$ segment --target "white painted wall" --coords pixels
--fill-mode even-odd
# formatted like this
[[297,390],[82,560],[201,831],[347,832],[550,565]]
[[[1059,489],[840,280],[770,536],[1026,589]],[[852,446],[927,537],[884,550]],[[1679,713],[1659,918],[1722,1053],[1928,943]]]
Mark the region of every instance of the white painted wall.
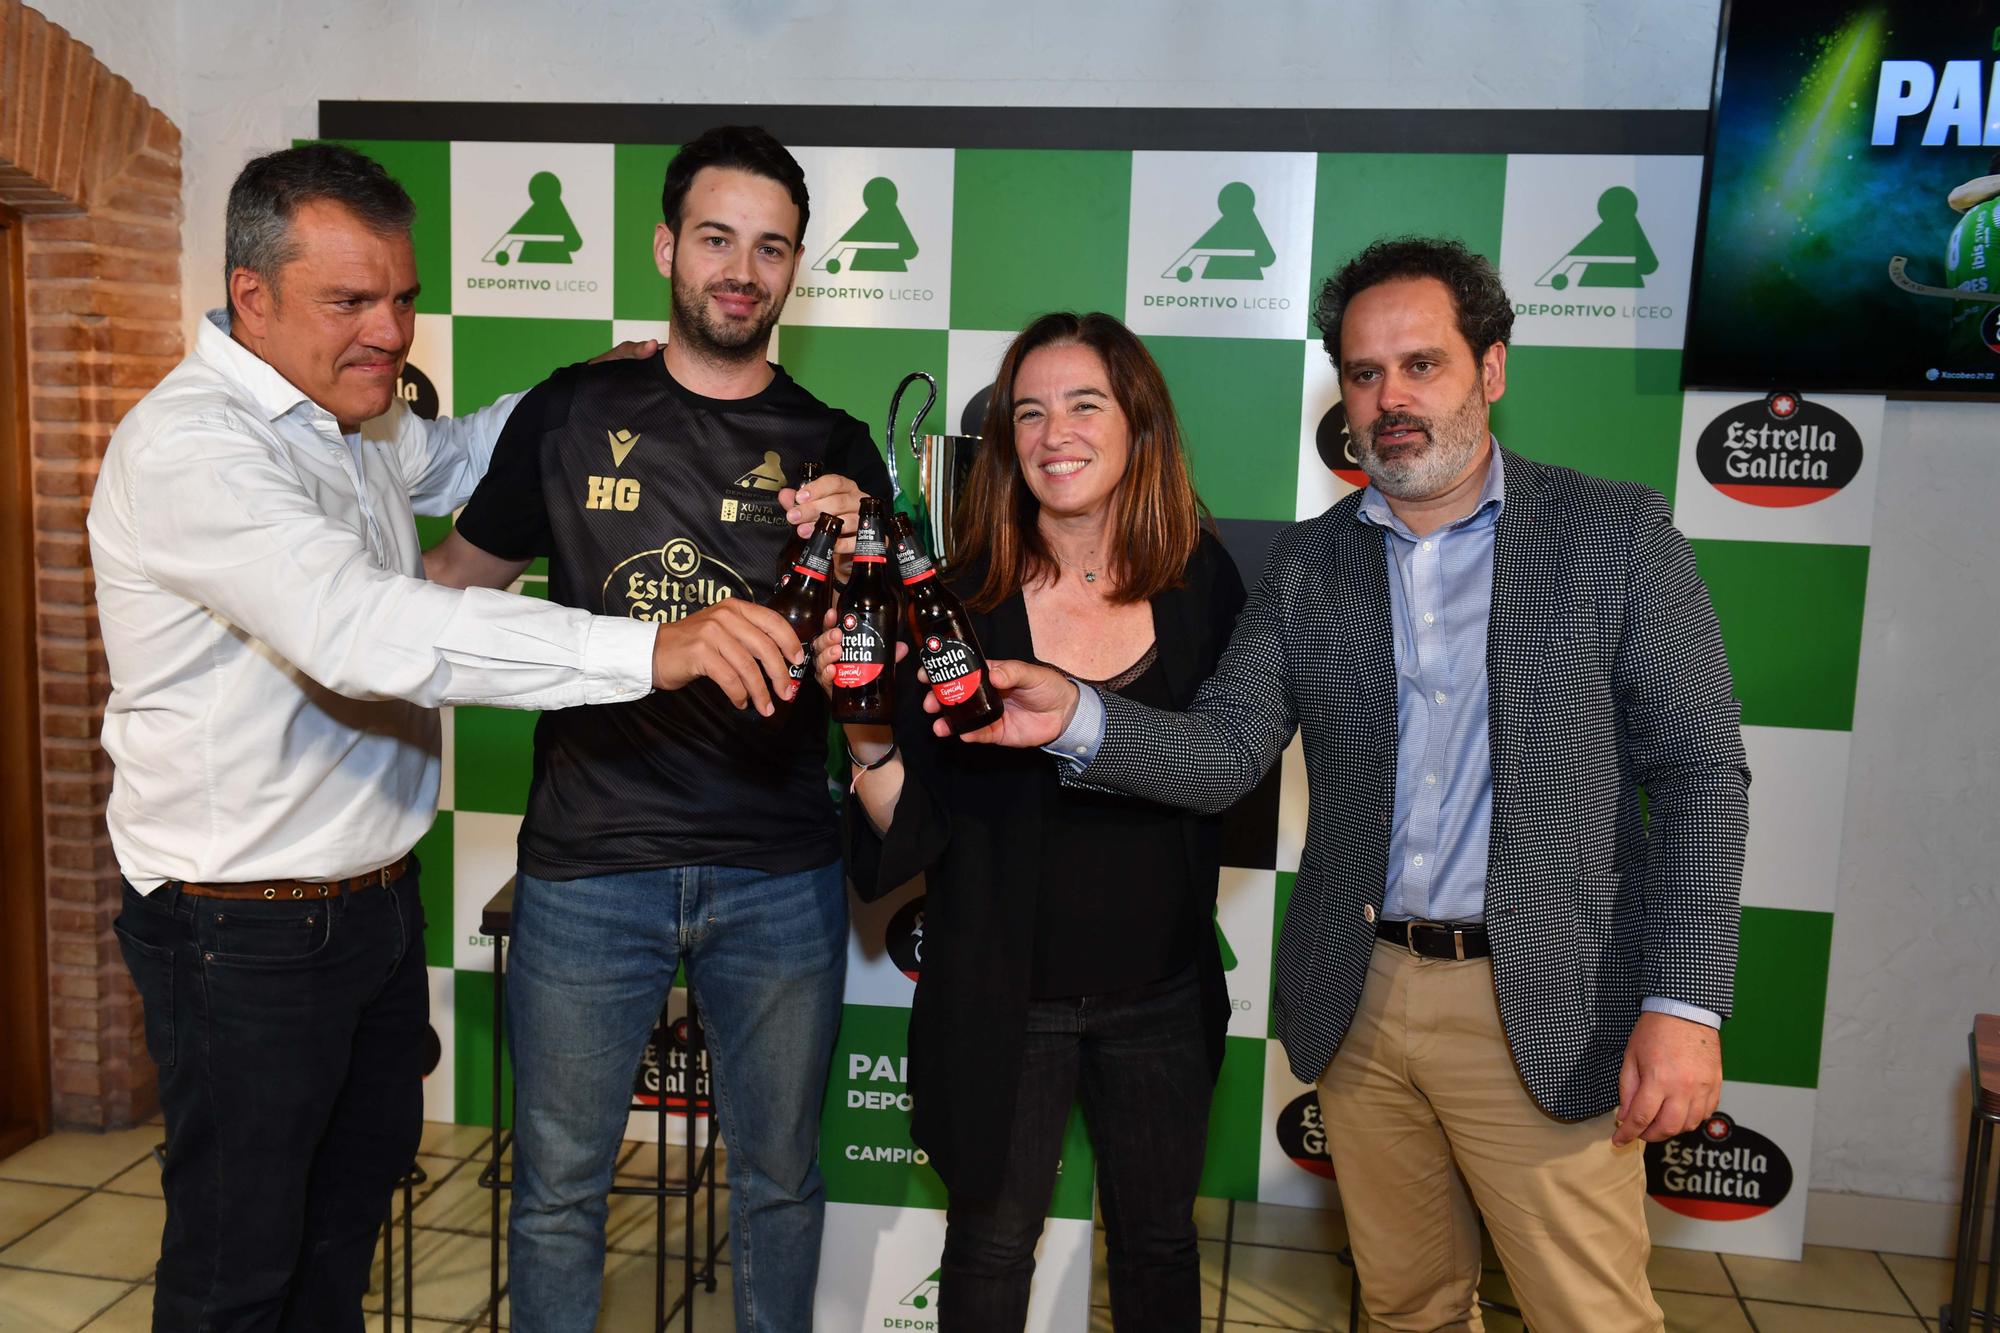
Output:
[[[309,5],[279,0],[36,0],[181,125],[186,137],[188,314],[220,299],[221,209],[231,178],[248,157],[314,131],[319,98],[487,100],[1522,108],[1704,108],[1718,7],[1714,0],[1455,0],[1388,8],[1313,0],[1016,0],[999,23],[983,7],[860,0],[744,0],[700,6],[656,0],[357,0]],[[1993,954],[2000,941],[2000,822],[1991,809],[2000,762],[2000,664],[1994,650],[2000,567],[1991,509],[2000,492],[2000,408],[1891,404],[1875,533],[1813,1175],[1815,1188],[1927,1201],[1955,1200],[1963,1135],[1963,1033],[1975,1009],[2000,1009]]]

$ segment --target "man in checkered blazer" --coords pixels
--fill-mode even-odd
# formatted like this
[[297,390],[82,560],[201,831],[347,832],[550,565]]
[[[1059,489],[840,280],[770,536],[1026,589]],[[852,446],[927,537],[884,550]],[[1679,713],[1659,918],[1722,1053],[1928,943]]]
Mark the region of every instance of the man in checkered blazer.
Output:
[[1499,447],[1487,431],[1490,406],[1504,393],[1512,306],[1491,264],[1454,242],[1408,239],[1375,243],[1325,283],[1317,315],[1340,376],[1353,453],[1372,484],[1279,537],[1221,664],[1187,714],[1153,711],[1028,663],[993,663],[1007,715],[968,740],[1047,747],[1064,761],[1065,781],[1213,811],[1247,794],[1300,730],[1309,778],[1309,824],[1299,877],[1278,945],[1275,1023],[1297,1076],[1316,1082],[1366,1305],[1377,1326],[1411,1330],[1476,1328],[1482,1215],[1530,1326],[1548,1333],[1660,1330],[1664,1319],[1648,1288],[1642,1145],[1694,1129],[1715,1109],[1721,1086],[1719,1027],[1732,1005],[1749,777],[1719,626],[1689,547],[1657,492],[1543,465]]

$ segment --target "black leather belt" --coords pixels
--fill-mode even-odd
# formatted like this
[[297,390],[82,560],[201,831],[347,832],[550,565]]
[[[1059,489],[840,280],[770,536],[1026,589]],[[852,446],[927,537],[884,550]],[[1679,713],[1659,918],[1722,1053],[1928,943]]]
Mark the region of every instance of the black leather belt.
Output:
[[1400,945],[1421,956],[1449,960],[1463,960],[1490,956],[1491,950],[1484,925],[1478,924],[1433,923],[1424,921],[1383,919],[1376,923],[1376,938]]

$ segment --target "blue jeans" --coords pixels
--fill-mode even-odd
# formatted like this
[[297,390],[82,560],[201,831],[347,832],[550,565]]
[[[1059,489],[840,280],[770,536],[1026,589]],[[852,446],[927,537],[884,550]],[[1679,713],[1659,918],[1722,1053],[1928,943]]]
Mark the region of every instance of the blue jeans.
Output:
[[1201,1325],[1199,1256],[1192,1212],[1203,1165],[1213,1087],[1197,972],[1193,966],[1168,981],[1103,995],[1030,1000],[1019,1092],[1000,1190],[994,1200],[949,1201],[936,1326],[945,1333],[1017,1333],[1025,1326],[1037,1244],[1049,1206],[1071,1105],[1080,1100],[1097,1161],[1097,1184],[1106,1232],[1112,1324],[1122,1333],[1192,1333]]
[[518,876],[507,978],[508,1031],[515,1073],[515,1165],[509,1243],[513,1327],[527,1333],[585,1332],[596,1327],[603,1273],[607,1203],[637,1067],[682,961],[710,1047],[715,1101],[727,1146],[736,1323],[746,1333],[794,1333],[811,1328],[825,1196],[817,1158],[820,1111],[840,1015],[846,963],[847,907],[841,864],[784,875],[732,867],[692,866],[556,881]]
[[167,1209],[154,1297],[153,1327],[161,1333],[303,1333],[307,1330],[359,1333],[372,1253],[396,1183],[413,1162],[420,1132],[429,1002],[422,941],[423,920],[415,863],[398,882],[323,899],[227,900],[185,894],[173,883],[142,896],[127,883],[114,928],[143,1004],[146,1045],[158,1068],[166,1147],[162,1186]]

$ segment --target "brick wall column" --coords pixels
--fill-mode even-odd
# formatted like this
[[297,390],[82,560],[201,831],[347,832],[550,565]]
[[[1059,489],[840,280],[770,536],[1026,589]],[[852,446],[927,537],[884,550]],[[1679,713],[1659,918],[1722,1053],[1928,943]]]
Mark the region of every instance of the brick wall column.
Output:
[[140,1011],[109,926],[118,909],[118,876],[103,820],[112,772],[98,741],[108,683],[83,524],[100,461],[117,421],[180,357],[180,131],[65,31],[17,0],[0,0],[0,201],[22,216],[35,543],[54,1114],[60,1123],[101,1127],[130,1124],[155,1105],[152,1067],[144,1052]]

